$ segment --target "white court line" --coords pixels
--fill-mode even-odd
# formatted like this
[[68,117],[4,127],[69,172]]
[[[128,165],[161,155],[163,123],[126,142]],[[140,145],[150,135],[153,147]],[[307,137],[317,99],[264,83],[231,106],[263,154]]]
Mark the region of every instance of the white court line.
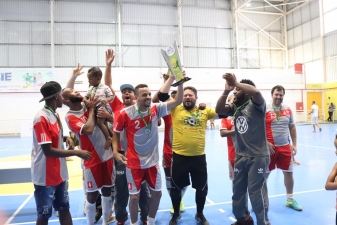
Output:
[[229,217],[229,218],[232,222],[236,222],[236,219],[232,217]]
[[[303,194],[310,193],[314,192],[325,191],[325,189],[314,189],[316,190],[312,190],[297,192],[292,193],[294,194]],[[205,207],[219,205],[227,204],[231,204],[233,202],[231,201],[225,201],[227,202],[222,202],[209,204],[205,204]],[[27,222],[11,224],[9,225],[17,225],[30,224],[34,224],[37,222],[35,221],[33,222]],[[274,195],[268,197],[270,198],[278,197],[282,196],[286,196],[286,194],[277,194],[279,195]],[[77,218],[72,218],[72,220],[83,220],[87,218],[85,217],[81,217]],[[163,209],[161,210],[156,211],[158,212],[166,212],[171,210],[169,209]],[[189,207],[185,207],[185,209],[192,209],[197,207],[195,206],[191,206]],[[236,221],[236,219],[232,217],[230,217],[228,218],[234,222]],[[49,222],[56,222],[59,220],[49,220]],[[29,199],[31,197],[30,195]],[[6,222],[5,225],[7,224]]]
[[32,194],[27,197],[27,198],[19,207],[12,215],[5,223],[4,225],[6,225],[10,223],[19,212],[27,203],[32,197],[34,195],[32,192]]
[[207,197],[206,196],[206,201],[210,203],[211,205],[216,204],[212,201]]
[[221,209],[219,209],[220,212],[225,213],[225,210]]
[[9,149],[15,147],[13,146],[9,146],[9,147],[2,149],[0,149],[0,151],[5,151]]

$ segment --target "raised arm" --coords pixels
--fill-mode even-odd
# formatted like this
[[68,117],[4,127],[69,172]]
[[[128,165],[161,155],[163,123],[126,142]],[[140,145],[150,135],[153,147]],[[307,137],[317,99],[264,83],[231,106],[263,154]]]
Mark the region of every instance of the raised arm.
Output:
[[[183,91],[184,93],[183,87],[183,83],[179,85],[177,89],[177,93],[174,99],[171,98],[167,103],[167,110],[169,111],[182,103],[183,99]],[[171,74],[167,81],[162,87],[160,90],[160,92],[169,91],[169,87],[170,87],[174,80],[173,74],[172,76]],[[183,76],[186,76],[186,74],[184,70],[183,72]]]
[[112,77],[111,72],[112,62],[114,61],[115,55],[113,50],[112,49],[108,49],[105,54],[106,54],[106,66],[104,78],[105,85],[109,86],[112,92],[113,96],[115,96],[115,92],[113,88],[112,87]]
[[[215,109],[217,114],[220,115],[225,115],[230,111],[230,107],[226,104],[227,102],[227,98],[229,94],[233,89],[234,91],[235,86],[230,85],[229,82],[228,83],[226,79],[225,88],[225,89],[222,94],[219,98],[217,102],[216,108]],[[223,77],[225,80],[225,78],[226,73]]]
[[85,65],[80,66],[80,63],[78,63],[78,67],[77,67],[73,69],[73,73],[71,77],[68,81],[66,88],[72,88],[73,90],[75,82],[75,81],[77,78],[79,76],[84,73],[82,70],[84,66]]
[[[161,101],[165,101],[170,98],[169,94],[170,88],[174,80],[174,78],[173,76],[169,76],[165,74],[163,74],[163,79],[164,83],[160,90],[156,92],[154,96],[152,97],[152,101],[153,103],[157,103]],[[165,98],[165,100],[163,99],[161,98]]]
[[247,94],[247,95],[252,96],[252,100],[255,104],[260,105],[262,105],[264,102],[265,101],[261,93],[255,86],[248,84],[238,82],[234,74],[225,74],[224,77],[229,84],[230,85],[240,89]]

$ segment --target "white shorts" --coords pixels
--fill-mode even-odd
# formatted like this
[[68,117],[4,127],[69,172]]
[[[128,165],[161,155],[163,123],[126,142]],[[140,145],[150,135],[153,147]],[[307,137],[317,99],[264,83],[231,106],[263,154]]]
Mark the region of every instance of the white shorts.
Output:
[[316,124],[317,122],[317,118],[319,117],[315,116],[311,116],[311,124]]

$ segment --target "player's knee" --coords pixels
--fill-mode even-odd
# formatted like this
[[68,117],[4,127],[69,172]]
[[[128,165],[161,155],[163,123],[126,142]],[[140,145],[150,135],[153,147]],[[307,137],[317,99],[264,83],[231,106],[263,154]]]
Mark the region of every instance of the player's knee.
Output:
[[173,199],[177,199],[181,198],[181,190],[179,190],[179,189],[175,187],[171,187],[170,194],[171,198]]
[[151,195],[154,199],[160,199],[162,195],[162,192],[160,191],[153,191],[152,190]]
[[203,197],[206,197],[208,193],[208,185],[206,185],[204,189],[200,189],[196,190],[196,195]]
[[139,201],[139,197],[140,197],[139,193],[137,194],[130,194],[130,202],[134,202],[134,201],[138,202]]

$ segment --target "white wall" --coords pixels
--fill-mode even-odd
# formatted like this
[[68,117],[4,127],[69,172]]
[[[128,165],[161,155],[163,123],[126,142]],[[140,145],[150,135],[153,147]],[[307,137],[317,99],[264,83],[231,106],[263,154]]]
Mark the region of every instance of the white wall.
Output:
[[322,46],[320,36],[319,0],[314,0],[309,3],[303,6],[291,13],[287,17],[288,46],[289,66],[290,70],[294,71],[294,64],[298,63],[302,63],[304,66],[306,78],[306,83],[323,83],[324,79],[324,76],[322,68]]
[[[296,102],[301,102],[303,97],[302,93],[304,88],[302,75],[287,74],[280,70],[233,70],[209,69],[187,68],[187,75],[193,79],[184,85],[190,85],[197,88],[199,97],[198,102],[204,102],[213,107],[216,105],[216,101],[223,91],[225,82],[221,76],[226,72],[233,72],[237,75],[237,79],[240,80],[244,78],[253,80],[264,96],[267,102],[270,102],[270,89],[275,85],[279,84],[283,85],[286,89],[285,103],[295,110],[295,106]],[[0,101],[3,107],[0,107],[0,134],[20,134],[21,124],[31,121],[38,110],[43,107],[43,103],[37,102],[42,98],[38,90],[31,90],[28,92],[23,89],[10,92],[4,92],[4,89],[0,89]],[[117,95],[120,95],[119,86],[124,83],[129,83],[136,85],[140,83],[144,83],[148,84],[153,93],[159,89],[162,84],[161,71],[166,72],[166,68],[131,69],[133,68],[124,69],[114,68],[112,72],[113,76],[113,86],[117,92]],[[56,69],[52,71],[56,74],[56,80],[60,82],[63,88],[71,74],[72,69],[67,69]],[[87,89],[86,73],[77,79],[80,84],[75,84],[75,89],[80,91],[84,94]],[[62,118],[67,110],[65,106],[58,110]],[[0,69],[0,73],[4,71],[15,70],[21,69]]]

